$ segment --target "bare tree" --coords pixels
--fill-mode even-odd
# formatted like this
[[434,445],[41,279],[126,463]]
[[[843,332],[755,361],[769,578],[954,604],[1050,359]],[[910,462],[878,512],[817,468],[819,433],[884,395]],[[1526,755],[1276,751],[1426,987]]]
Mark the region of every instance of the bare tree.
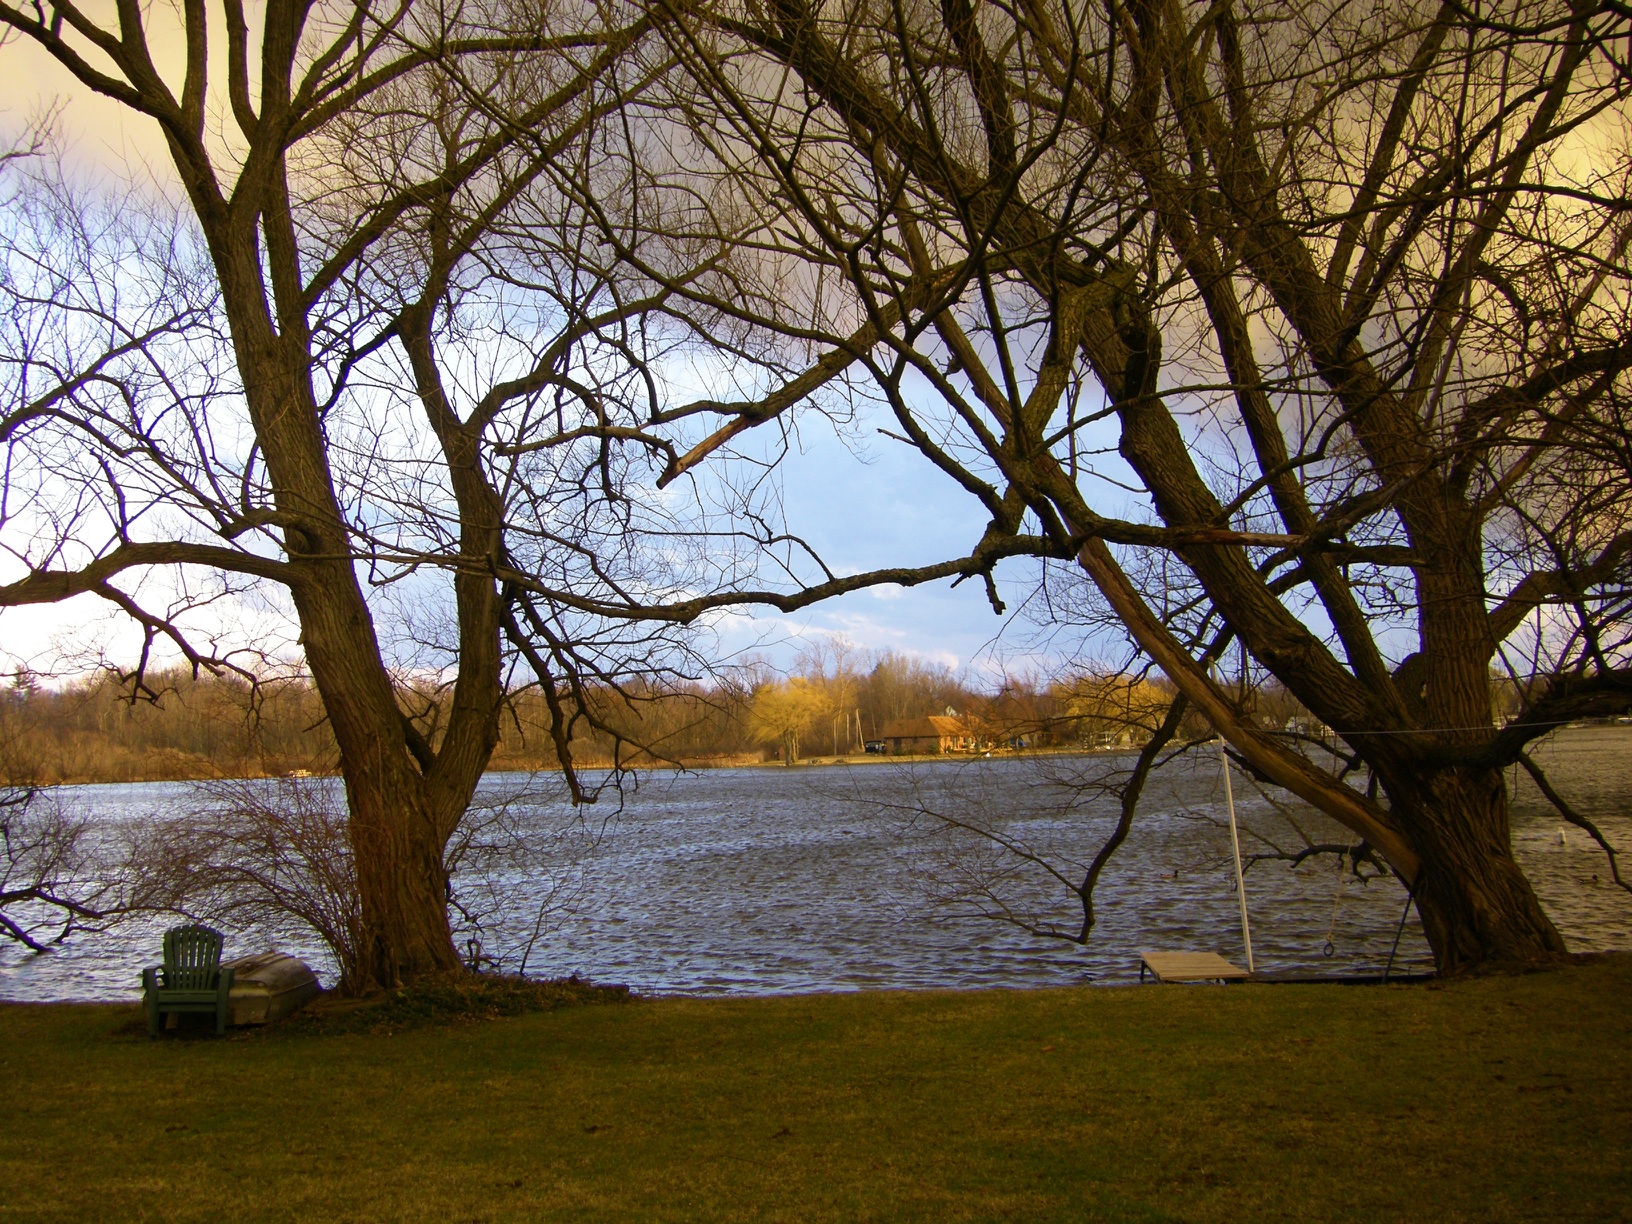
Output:
[[[651,19],[616,6],[269,5],[251,18],[235,0],[218,12],[190,0],[170,16],[126,4],[107,19],[70,3],[0,8],[5,28],[162,133],[185,203],[168,212],[136,191],[96,192],[50,172],[9,167],[22,224],[8,227],[4,544],[21,575],[0,588],[0,607],[99,595],[196,669],[235,668],[253,684],[268,660],[221,615],[281,590],[338,748],[362,927],[357,978],[365,986],[462,968],[449,925],[447,849],[492,752],[519,663],[549,700],[556,748],[570,769],[573,728],[597,717],[581,686],[663,676],[675,662],[673,616],[641,629],[638,608],[690,578],[682,567],[651,571],[640,540],[672,526],[626,497],[630,468],[579,425],[603,426],[624,393],[605,355],[641,343],[639,320],[655,303],[561,254],[579,239],[548,183],[556,165],[593,163],[600,121],[651,68],[633,55]],[[448,700],[425,706],[402,681],[413,671],[445,677]],[[150,655],[146,649],[129,679],[140,694]],[[173,35],[181,51],[174,63],[158,53]]]
[[[990,525],[956,575],[980,574],[1016,551],[1068,563],[1248,769],[1343,823],[1409,883],[1441,971],[1556,956],[1564,946],[1511,855],[1503,768],[1560,721],[1629,707],[1627,371],[1632,362],[1626,26],[1619,6],[1533,2],[1491,6],[1070,5],[670,3],[653,8],[690,79],[690,163],[671,183],[697,200],[692,225],[757,253],[760,289],[671,283],[676,293],[811,355],[800,376],[738,401],[707,404],[719,425],[664,473],[672,482],[806,403],[882,412],[884,432],[919,451],[990,514]],[[1348,769],[1320,768],[1295,740],[1260,727],[1208,665],[1230,641],[1342,738]],[[1527,707],[1505,728],[1492,723],[1493,667],[1523,675]]]
[[[530,682],[548,703],[553,747],[579,800],[594,798],[572,771],[574,734],[588,727],[612,739],[621,764],[625,731],[602,714],[606,692],[633,698],[700,664],[681,631],[723,605],[757,599],[787,608],[879,579],[875,575],[759,587],[761,554],[800,546],[774,533],[755,482],[697,482],[694,502],[651,486],[684,459],[685,429],[710,415],[708,403],[673,403],[675,353],[703,338],[768,359],[728,312],[700,310],[686,286],[725,284],[740,261],[733,241],[685,241],[686,197],[647,190],[664,131],[625,120],[669,65],[651,13],[613,3],[469,6],[272,3],[251,20],[235,0],[218,12],[189,0],[171,15],[127,4],[102,18],[72,3],[0,7],[6,29],[162,134],[184,202],[173,210],[18,169],[17,203],[30,222],[2,235],[9,274],[3,542],[21,576],[0,586],[0,608],[97,595],[137,622],[147,643],[129,680],[140,695],[154,647],[257,682],[266,654],[221,623],[249,601],[282,591],[338,750],[364,935],[361,980],[378,985],[462,967],[449,925],[447,849],[493,750],[506,701]],[[408,681],[416,670],[442,680],[445,700],[423,701]],[[924,578],[970,571],[966,560],[932,568]]]
[[[123,4],[107,28],[73,4],[0,8],[0,21],[163,132],[188,208],[173,224],[115,228],[117,260],[100,240],[68,247],[68,277],[49,243],[7,242],[37,277],[15,303],[25,327],[7,384],[8,479],[45,472],[3,524],[27,575],[0,588],[0,606],[99,594],[200,667],[233,663],[199,636],[190,608],[268,584],[286,590],[340,753],[372,982],[459,967],[446,913],[447,846],[493,748],[512,666],[524,666],[550,705],[555,749],[570,773],[573,729],[598,716],[585,686],[653,678],[675,664],[669,631],[741,602],[791,609],[876,583],[982,579],[1006,556],[1068,563],[1248,767],[1348,825],[1411,883],[1442,969],[1555,955],[1563,946],[1510,855],[1502,767],[1557,720],[1626,707],[1624,390],[1628,362],[1624,19],[1613,7],[1288,8],[857,5],[659,3],[647,8],[266,7],[253,37],[243,9],[186,2],[177,82],[156,64],[147,13]],[[761,434],[788,436],[807,403],[859,422],[873,412],[991,515],[969,553],[934,564],[839,575],[776,519]],[[1337,776],[1253,721],[1207,666],[1230,640],[1342,737],[1355,768]],[[452,678],[447,705],[405,702],[392,665],[406,654]],[[1491,667],[1525,670],[1529,706],[1507,729],[1491,725]],[[702,348],[730,390],[687,396],[679,358]],[[436,589],[443,614],[376,623]],[[42,215],[69,233],[87,213],[72,201]]]

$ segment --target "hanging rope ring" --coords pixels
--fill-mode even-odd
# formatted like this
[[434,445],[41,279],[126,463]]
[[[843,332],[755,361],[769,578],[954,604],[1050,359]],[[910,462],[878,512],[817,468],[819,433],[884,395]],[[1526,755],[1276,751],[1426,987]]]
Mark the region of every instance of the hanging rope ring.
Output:
[[1352,863],[1356,847],[1349,847],[1346,852],[1340,852],[1337,859],[1335,880],[1336,888],[1334,892],[1332,913],[1326,940],[1322,947],[1323,957],[1332,958],[1335,954],[1335,946],[1334,942],[1336,926],[1343,899],[1343,859],[1344,853],[1349,855]]

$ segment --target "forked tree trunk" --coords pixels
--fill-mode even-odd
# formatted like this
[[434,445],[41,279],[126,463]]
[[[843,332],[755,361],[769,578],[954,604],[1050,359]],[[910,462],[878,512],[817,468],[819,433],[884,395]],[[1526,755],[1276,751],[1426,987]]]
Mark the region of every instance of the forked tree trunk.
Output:
[[[309,665],[338,745],[349,815],[348,826],[365,941],[358,953],[364,980],[347,985],[356,989],[394,986],[414,977],[461,969],[448,920],[448,877],[443,857],[454,823],[432,803],[426,778],[408,751],[403,724],[366,603],[349,561],[320,558],[310,564],[325,572],[322,580],[300,583],[294,591]],[[333,550],[344,558],[344,537],[337,533]],[[462,813],[470,795],[449,798]]]
[[[366,946],[358,951],[366,987],[461,967],[451,938],[444,852],[496,743],[501,687],[495,589],[483,562],[493,554],[499,502],[483,484],[476,446],[481,425],[464,434],[456,418],[433,419],[460,512],[464,568],[454,582],[459,604],[460,672],[439,752],[404,722],[355,565],[356,543],[341,501],[313,371],[340,372],[333,331],[314,344],[312,318],[331,309],[330,286],[348,283],[407,212],[418,216],[428,202],[425,183],[442,182],[448,195],[509,165],[510,140],[462,132],[442,178],[380,182],[380,196],[340,189],[336,207],[355,206],[357,232],[336,250],[299,221],[288,166],[291,150],[350,114],[362,114],[391,82],[414,79],[426,53],[385,38],[357,51],[357,79],[341,90],[333,74],[350,35],[323,51],[332,34],[308,25],[311,5],[268,5],[256,36],[239,16],[223,62],[205,50],[211,24],[202,5],[188,2],[174,67],[185,64],[184,79],[155,70],[141,5],[118,5],[117,33],[73,19],[76,33],[101,49],[95,70],[64,39],[61,22],[7,8],[2,26],[24,31],[85,85],[157,121],[209,252],[256,446],[247,453],[236,439],[219,456],[174,460],[154,433],[138,449],[179,484],[198,479],[199,513],[243,518],[216,524],[229,542],[253,530],[277,530],[305,653],[340,752]],[[601,67],[649,27],[633,23],[550,106],[567,107],[599,78]],[[205,104],[219,87],[231,95],[232,153],[220,158]],[[210,326],[202,298],[168,281],[153,286],[190,326]],[[204,448],[223,438],[206,421],[186,446]],[[433,241],[430,245],[451,261],[472,247]],[[528,100],[526,127],[549,117],[537,99]],[[227,509],[239,478],[241,506]],[[499,193],[494,209],[517,197]],[[107,266],[122,273],[122,253]],[[494,54],[506,40],[495,30]]]
[[[365,980],[348,984],[351,988],[393,987],[408,979],[462,968],[448,921],[448,879],[444,849],[487,761],[478,742],[457,771],[444,771],[434,795],[425,769],[413,758],[370,612],[351,558],[354,550],[335,493],[307,364],[298,348],[274,336],[261,299],[232,292],[244,284],[258,289],[254,269],[235,269],[237,276],[222,275],[248,402],[284,526],[285,547],[295,578],[289,586],[301,627],[306,658],[338,746],[349,811],[348,826],[362,918],[364,946],[357,951]],[[488,666],[471,665],[496,685],[498,672],[484,653]],[[218,267],[234,265],[218,255]]]
[[1534,963],[1555,959],[1565,952],[1564,940],[1543,911],[1526,876],[1512,857],[1507,789],[1501,770],[1486,768],[1451,768],[1423,777],[1384,779],[1395,812],[1418,848],[1422,864],[1413,889],[1417,907],[1439,973],[1456,974],[1490,965]]

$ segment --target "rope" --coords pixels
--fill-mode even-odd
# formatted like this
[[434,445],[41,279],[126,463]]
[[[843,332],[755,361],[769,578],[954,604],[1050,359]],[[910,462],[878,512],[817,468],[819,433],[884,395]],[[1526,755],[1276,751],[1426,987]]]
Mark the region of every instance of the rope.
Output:
[[[1405,728],[1394,730],[1363,730],[1337,731],[1331,728],[1331,733],[1338,738],[1348,739],[1352,737],[1373,736],[1423,735],[1455,732],[1498,731],[1505,729],[1492,724],[1471,726],[1451,727]],[[1582,718],[1535,721],[1523,723],[1527,727],[1563,727]],[[1290,735],[1296,733],[1284,732],[1271,732],[1272,735]]]
[[[1343,856],[1339,853],[1336,868],[1336,888],[1331,919],[1327,935],[1322,950],[1324,956],[1331,959],[1335,954],[1335,945],[1333,940],[1335,928],[1343,897]],[[1351,846],[1347,852],[1352,857],[1356,848]]]
[[1415,884],[1413,884],[1408,891],[1406,903],[1395,937],[1388,962],[1383,977],[1383,982],[1386,983],[1394,962],[1400,940],[1403,934],[1403,929],[1414,899],[1414,892]]

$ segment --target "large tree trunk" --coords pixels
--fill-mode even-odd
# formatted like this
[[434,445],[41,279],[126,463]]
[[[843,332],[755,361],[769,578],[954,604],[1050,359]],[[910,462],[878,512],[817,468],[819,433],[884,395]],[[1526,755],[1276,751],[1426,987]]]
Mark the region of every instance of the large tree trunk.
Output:
[[1425,776],[1384,779],[1395,811],[1419,850],[1421,865],[1413,890],[1422,924],[1440,974],[1455,974],[1491,965],[1544,962],[1564,954],[1565,943],[1541,907],[1527,878],[1512,856],[1507,791],[1501,770],[1458,766]]
[[[301,561],[312,574],[292,587],[307,659],[339,747],[349,813],[349,830],[366,944],[358,952],[367,980],[349,984],[356,988],[391,987],[413,977],[461,968],[447,918],[448,882],[443,852],[458,816],[451,820],[431,802],[425,775],[409,751],[403,721],[379,647],[371,615],[350,559],[350,545],[337,512],[332,522],[324,522],[322,545]],[[479,767],[461,799],[451,801],[462,814]]]
[[383,761],[359,767],[349,759],[343,765],[350,818],[349,827],[366,944],[359,952],[366,979],[355,987],[392,987],[412,978],[462,970],[448,920],[448,875],[444,863],[445,840],[424,801],[416,779],[390,776],[401,771],[378,767]]
[[[1311,768],[1306,758],[1271,738],[1233,707],[1148,607],[1102,543],[1091,542],[1079,551],[1078,562],[1144,649],[1254,769],[1368,840],[1410,881],[1428,940],[1441,973],[1459,973],[1488,964],[1540,962],[1564,953],[1563,940],[1547,918],[1511,852],[1507,794],[1501,769],[1466,767],[1426,770],[1419,765],[1417,755],[1387,735],[1366,738],[1366,754],[1391,800],[1386,810],[1343,782]],[[1459,736],[1448,748],[1477,749],[1490,735],[1488,727]],[[1307,677],[1288,667],[1280,677],[1295,691],[1308,692]],[[1309,703],[1317,712],[1330,715],[1312,692]]]
[[[217,256],[249,406],[273,488],[291,570],[297,575],[290,587],[300,624],[305,655],[339,749],[349,811],[348,824],[366,944],[358,951],[366,980],[347,984],[350,988],[392,987],[409,978],[462,968],[447,917],[448,883],[443,852],[487,760],[484,753],[467,751],[456,776],[437,775],[438,796],[431,795],[431,760],[416,761],[384,661],[370,610],[355,571],[352,542],[337,498],[310,379],[310,362],[300,346],[275,333],[260,295],[257,269],[236,267],[230,250]],[[496,640],[481,657],[496,683]]]

